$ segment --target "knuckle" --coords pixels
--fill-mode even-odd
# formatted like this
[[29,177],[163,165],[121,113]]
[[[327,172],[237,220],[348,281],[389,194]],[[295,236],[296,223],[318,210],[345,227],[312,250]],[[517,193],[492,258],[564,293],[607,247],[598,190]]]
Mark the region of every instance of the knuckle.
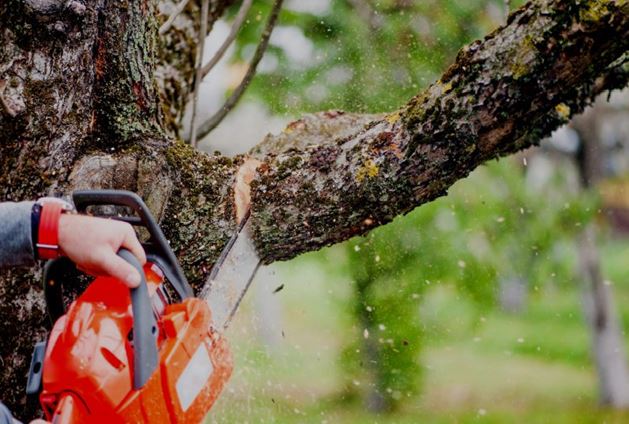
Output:
[[86,256],[88,264],[89,263],[97,263],[99,259],[102,255],[99,253],[99,249],[90,249]]
[[127,235],[133,238],[135,238],[135,232],[133,228],[130,224],[126,223],[124,223],[125,225],[124,230],[126,234]]

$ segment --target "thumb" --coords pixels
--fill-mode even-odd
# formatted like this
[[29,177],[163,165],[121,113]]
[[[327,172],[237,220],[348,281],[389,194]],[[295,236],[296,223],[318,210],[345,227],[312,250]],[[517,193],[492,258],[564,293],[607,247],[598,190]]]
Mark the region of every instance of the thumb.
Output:
[[140,283],[141,277],[136,269],[130,264],[110,250],[107,250],[106,256],[103,258],[102,267],[103,273],[118,279],[125,283],[125,284],[131,288],[137,287]]

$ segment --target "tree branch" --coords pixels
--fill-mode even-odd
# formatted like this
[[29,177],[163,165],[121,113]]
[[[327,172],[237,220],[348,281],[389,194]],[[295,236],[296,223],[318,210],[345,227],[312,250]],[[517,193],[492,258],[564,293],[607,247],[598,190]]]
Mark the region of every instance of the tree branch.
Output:
[[191,121],[191,133],[190,144],[196,147],[196,139],[197,135],[196,126],[196,122],[199,90],[203,77],[202,69],[204,50],[205,40],[207,36],[207,19],[209,11],[209,0],[202,0],[201,19],[201,26],[198,37],[199,37],[197,57],[193,98],[193,105]]
[[[446,193],[448,187],[485,161],[529,147],[583,109],[594,96],[603,89],[623,86],[627,83],[626,72],[609,66],[629,49],[629,19],[626,7],[613,1],[596,2],[596,6],[556,0],[548,0],[529,4],[510,16],[509,24],[491,34],[482,42],[478,41],[463,49],[455,62],[438,81],[399,110],[381,119],[376,119],[346,138],[330,138],[301,150],[293,149],[269,155],[252,187],[252,214],[257,247],[266,262],[283,259],[361,234]],[[295,123],[286,128],[284,136],[293,132]],[[335,116],[321,116],[325,120]]]
[[[196,70],[196,60],[198,37],[201,23],[200,14],[200,1],[190,4],[182,10],[166,32],[159,37],[159,49],[157,56],[156,82],[159,90],[163,116],[162,124],[164,128],[170,135],[178,138],[181,129],[185,111],[193,93]],[[214,24],[235,1],[231,0],[211,0],[207,24],[208,32],[212,30]],[[175,0],[159,0],[160,8],[164,9],[167,3],[171,4],[170,9],[176,8]]]
[[160,26],[158,33],[161,35],[165,34],[171,27],[176,18],[178,17],[188,4],[190,0],[183,0],[179,3],[178,3],[173,11],[166,21]]
[[[530,3],[509,16],[508,25],[463,49],[442,78],[392,114],[369,117],[332,112],[312,115],[288,126],[280,136],[269,136],[255,152],[264,159],[252,184],[252,216],[256,246],[266,263],[286,258],[361,234],[445,193],[449,186],[486,161],[528,147],[581,111],[597,93],[626,85],[629,74],[620,59],[629,48],[629,4],[624,0],[573,1],[569,0],[542,0]],[[19,1],[15,9],[0,5],[0,40],[6,54],[0,56],[0,78],[8,81],[3,95],[6,101],[24,108],[15,117],[0,113],[0,155],[3,200],[34,198],[46,193],[68,193],[80,183],[95,187],[125,188],[138,191],[155,211],[191,282],[199,289],[225,244],[236,228],[233,184],[243,160],[203,154],[183,143],[175,143],[153,128],[159,124],[155,114],[153,37],[157,32],[153,11],[142,3],[121,3],[89,1],[82,17],[57,17],[62,25],[40,24]],[[0,283],[5,303],[0,304],[0,330],[13,343],[0,346],[4,364],[1,390],[13,406],[21,401],[24,373],[34,340],[41,338],[46,321],[34,272],[6,271]],[[64,48],[50,48],[51,40]],[[56,34],[62,26],[68,33]]]
[[244,0],[233,23],[229,34],[211,59],[202,69],[202,76],[205,77],[221,59],[229,47],[235,39],[252,5],[252,0]]
[[242,81],[225,103],[217,112],[199,127],[198,132],[200,139],[204,137],[215,128],[216,128],[228,113],[233,109],[240,99],[251,82],[255,74],[257,67],[265,52],[271,35],[274,28],[282,6],[283,0],[275,0],[274,4],[263,32],[260,41],[246,73]]

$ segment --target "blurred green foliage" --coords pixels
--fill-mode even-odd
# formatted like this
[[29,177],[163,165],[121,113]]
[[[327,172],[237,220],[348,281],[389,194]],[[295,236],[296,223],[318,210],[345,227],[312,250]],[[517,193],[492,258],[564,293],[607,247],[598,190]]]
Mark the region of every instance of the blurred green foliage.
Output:
[[[369,423],[597,423],[626,423],[629,419],[627,412],[594,407],[597,400],[595,371],[590,358],[588,329],[582,323],[580,287],[548,284],[540,288],[524,314],[508,314],[496,308],[480,307],[473,299],[460,293],[453,284],[432,284],[421,294],[422,351],[421,355],[423,387],[418,395],[404,399],[395,413],[387,416],[371,416],[358,397],[338,396],[339,385],[347,378],[347,370],[338,365],[338,347],[359,333],[356,323],[350,320],[348,303],[352,297],[346,274],[335,268],[336,272],[321,273],[321,253],[309,253],[289,262],[277,264],[277,271],[287,287],[278,294],[286,317],[281,329],[286,333],[278,349],[268,352],[250,331],[258,321],[251,298],[246,299],[231,330],[230,339],[237,365],[228,390],[224,391],[210,415],[212,423]],[[626,264],[629,247],[627,239],[601,245],[604,273],[613,283],[618,305],[629,304],[629,281]],[[335,247],[327,253],[337,260],[345,254],[345,249]],[[629,308],[619,308],[625,328],[629,322]]]
[[[480,311],[494,306],[500,281],[516,278],[523,280],[533,295],[543,285],[552,284],[560,286],[573,280],[572,246],[574,236],[596,211],[596,199],[577,198],[566,189],[565,174],[560,170],[542,187],[531,188],[524,179],[526,169],[521,160],[509,159],[477,170],[471,179],[457,183],[449,196],[422,207],[367,235],[321,253],[320,258],[332,272],[345,272],[353,281],[353,338],[346,345],[342,359],[346,374],[347,392],[360,394],[376,410],[394,409],[401,399],[418,393],[421,371],[421,354],[428,323],[420,307],[429,287],[450,283],[470,298]],[[282,12],[279,31],[301,40],[302,49],[309,51],[308,60],[295,61],[286,47],[277,42],[271,44],[261,69],[248,94],[263,100],[275,114],[291,114],[328,109],[340,109],[359,112],[380,112],[395,109],[439,77],[463,45],[488,33],[499,25],[503,17],[504,0],[343,0],[332,0],[328,12],[318,15],[298,12],[287,8]],[[236,61],[246,61],[252,54],[272,2],[257,1],[237,44]]]
[[[359,112],[381,112],[395,109],[440,76],[462,46],[496,28],[502,18],[504,4],[503,0],[431,0],[423,1],[401,0],[331,0],[329,10],[323,15],[300,13],[290,9],[288,0],[280,18],[280,27],[294,29],[293,36],[304,40],[311,49],[309,60],[296,62],[283,48],[272,42],[263,61],[269,66],[262,67],[250,89],[249,93],[264,99],[274,113],[294,115],[301,112],[334,109]],[[238,39],[236,60],[247,61],[251,56],[271,5],[271,0],[256,1],[248,22]]]
[[[322,260],[329,267],[343,267],[355,284],[354,309],[358,325],[354,341],[347,346],[344,357],[350,387],[360,391],[363,386],[384,396],[390,409],[406,396],[412,396],[419,389],[417,375],[421,374],[422,334],[429,330],[420,308],[427,290],[435,285],[446,284],[456,287],[477,305],[479,313],[494,306],[501,279],[516,277],[523,279],[532,295],[545,285],[564,287],[574,281],[574,237],[595,213],[597,199],[577,195],[569,192],[561,167],[547,184],[540,188],[531,188],[524,178],[525,167],[516,159],[511,158],[479,169],[468,179],[457,183],[448,196],[423,206],[364,237],[355,238],[344,245],[344,255],[339,255],[333,248]],[[357,386],[351,382],[361,379],[361,375],[370,378],[366,385]],[[375,345],[375,351],[365,351],[371,343]],[[368,361],[375,361],[378,367],[371,366]]]

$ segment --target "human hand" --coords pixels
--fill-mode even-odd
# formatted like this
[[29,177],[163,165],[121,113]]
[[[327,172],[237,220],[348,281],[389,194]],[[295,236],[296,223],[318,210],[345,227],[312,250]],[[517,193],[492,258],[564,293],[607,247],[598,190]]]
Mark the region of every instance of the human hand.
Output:
[[62,214],[60,218],[58,234],[59,246],[63,254],[71,259],[80,270],[95,276],[106,275],[119,279],[131,288],[139,286],[140,276],[135,268],[118,256],[117,253],[120,248],[125,248],[131,251],[143,265],[146,261],[145,253],[131,225],[126,223],[110,219],[98,218],[84,215]]

